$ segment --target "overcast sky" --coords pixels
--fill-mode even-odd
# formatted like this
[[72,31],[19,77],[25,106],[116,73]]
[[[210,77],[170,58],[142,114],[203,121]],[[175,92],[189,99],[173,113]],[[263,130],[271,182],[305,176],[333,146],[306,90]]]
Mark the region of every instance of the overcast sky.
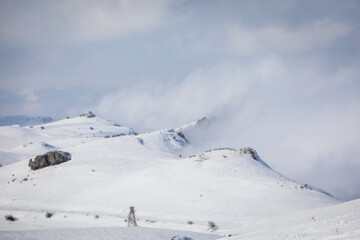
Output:
[[265,162],[281,173],[296,180],[317,186],[343,199],[360,198],[360,1],[303,1],[290,0],[278,1],[195,1],[177,0],[128,1],[72,0],[56,1],[0,0],[0,116],[19,115],[50,116],[56,119],[77,115],[91,109],[99,116],[116,121],[141,131],[175,127],[204,116],[212,117],[215,123],[204,140],[208,147],[254,147]]

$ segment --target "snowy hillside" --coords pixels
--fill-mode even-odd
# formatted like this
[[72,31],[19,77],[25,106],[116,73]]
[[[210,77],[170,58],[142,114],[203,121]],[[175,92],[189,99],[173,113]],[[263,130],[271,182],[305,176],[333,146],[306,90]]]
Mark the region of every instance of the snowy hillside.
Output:
[[43,124],[51,122],[53,122],[53,119],[50,117],[33,117],[21,115],[17,116],[13,116],[1,117],[0,120],[0,126],[9,126],[13,125],[26,126],[36,125]]
[[165,130],[157,131],[149,133],[139,134],[137,137],[140,143],[147,147],[152,149],[175,154],[180,154],[187,146],[188,148],[189,143],[185,136],[181,131],[176,131],[172,129],[168,130]]
[[[260,218],[254,225],[254,222],[246,222],[236,229],[222,232],[226,236],[233,236],[230,240],[240,240],[265,239],[269,240],[286,239],[344,239],[359,239],[360,235],[360,199],[351,201],[332,206],[321,208],[301,211],[294,214],[285,214],[281,216],[276,216],[268,218]],[[225,238],[221,240],[229,239],[230,238]]]
[[[0,214],[13,216],[19,220],[13,222],[7,221],[3,216],[0,220],[0,239],[15,239],[14,231],[21,236],[29,235],[39,239],[45,239],[53,234],[55,240],[68,236],[77,236],[82,230],[73,228],[87,228],[100,238],[102,232],[113,232],[108,236],[110,240],[121,236],[125,239],[169,239],[177,232],[168,229],[183,230],[176,235],[183,236],[194,236],[193,239],[214,239],[230,235],[237,235],[235,239],[262,239],[261,234],[255,226],[262,226],[265,236],[273,236],[274,232],[281,232],[284,236],[292,230],[287,222],[293,223],[300,227],[295,230],[303,233],[308,226],[326,230],[326,226],[308,221],[309,216],[313,214],[323,221],[339,214],[348,227],[340,231],[349,231],[348,236],[359,236],[355,226],[359,223],[360,203],[357,201],[350,205],[345,205],[330,195],[309,185],[295,182],[270,168],[260,157],[256,151],[250,148],[233,148],[214,149],[185,158],[179,156],[182,150],[192,145],[185,133],[198,125],[194,124],[177,129],[138,134],[133,130],[110,121],[85,115],[80,117],[29,127],[10,126],[0,127],[0,162],[3,166],[0,170]],[[59,150],[71,153],[71,160],[64,163],[32,171],[28,165],[30,158],[54,150]],[[138,225],[150,228],[137,231],[133,236],[128,229],[115,229],[107,227],[127,227],[126,219],[130,206],[135,206]],[[45,217],[46,212],[55,213],[50,219]],[[202,232],[208,234],[198,236],[192,232]],[[33,229],[44,229],[34,232],[24,231]],[[209,229],[209,222],[217,226]],[[274,224],[273,219],[279,220],[279,225]],[[332,229],[338,222],[331,222]]]
[[136,134],[134,130],[126,127],[123,127],[116,123],[95,117],[91,118],[83,117],[77,117],[70,119],[66,119],[50,123],[40,125],[23,127],[17,126],[6,126],[0,127],[0,139],[3,139],[0,143],[0,164],[4,166],[17,161],[23,160],[27,160],[32,157],[53,150],[59,150],[88,142],[95,141],[99,139],[117,137],[127,135],[134,135]]

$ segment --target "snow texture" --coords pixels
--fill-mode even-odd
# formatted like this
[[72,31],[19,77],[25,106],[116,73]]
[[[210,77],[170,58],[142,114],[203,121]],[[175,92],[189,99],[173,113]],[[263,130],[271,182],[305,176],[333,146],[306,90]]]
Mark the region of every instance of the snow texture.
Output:
[[[233,239],[360,239],[360,200],[344,203],[319,189],[290,179],[275,171],[263,161],[255,150],[250,148],[228,148],[214,149],[188,157],[180,157],[181,151],[192,145],[186,133],[198,126],[198,122],[179,128],[139,134],[130,128],[96,117],[77,117],[31,127],[9,126],[0,127],[0,162],[3,166],[0,170],[0,216],[13,215],[18,221],[11,222],[2,217],[0,219],[0,239],[90,239],[140,239],[228,239],[228,235]],[[28,166],[29,158],[54,150],[71,153],[71,161],[33,171]],[[135,207],[138,228],[126,228],[130,205]],[[217,229],[209,229],[209,222],[216,224]],[[46,212],[54,213],[50,218],[46,218]]]

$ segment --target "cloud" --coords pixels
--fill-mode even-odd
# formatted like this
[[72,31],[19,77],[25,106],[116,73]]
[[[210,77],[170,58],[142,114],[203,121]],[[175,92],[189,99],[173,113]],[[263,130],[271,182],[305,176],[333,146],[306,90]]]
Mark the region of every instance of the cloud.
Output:
[[[208,68],[199,68],[195,70],[183,81],[178,84],[164,84],[161,82],[146,82],[140,85],[134,85],[123,89],[119,89],[117,92],[106,95],[99,103],[96,109],[102,115],[118,119],[130,124],[131,123],[143,129],[154,129],[164,127],[172,127],[212,113],[219,110],[224,107],[239,96],[248,89],[251,79],[244,75],[243,69],[237,67],[231,63],[215,65],[214,67]],[[118,111],[112,111],[115,107]]]
[[182,39],[183,41],[181,46],[186,53],[194,56],[225,57],[248,57],[252,58],[257,57],[261,58],[265,55],[274,55],[287,56],[306,55],[323,53],[334,47],[339,47],[338,43],[351,45],[358,44],[354,39],[352,43],[344,43],[346,39],[356,37],[359,31],[358,26],[352,22],[343,22],[325,18],[321,20],[311,21],[305,23],[301,22],[296,24],[286,21],[266,22],[260,23],[254,26],[246,24],[240,20],[235,22],[228,22],[210,27],[204,26],[198,29],[189,31]]
[[329,20],[315,21],[308,25],[304,25],[297,28],[291,27],[291,28],[285,25],[270,25],[256,29],[251,29],[244,27],[233,27],[228,30],[227,34],[227,47],[230,52],[241,54],[248,54],[261,53],[269,51],[275,51],[279,53],[294,53],[299,52],[303,53],[311,51],[317,51],[328,48],[332,44],[340,38],[347,35],[352,31],[352,27],[350,25],[333,22]]
[[34,92],[37,90],[33,89],[23,89],[19,91],[18,94],[22,96],[25,96],[26,101],[37,101],[39,99],[36,93]]
[[[341,189],[322,181],[324,164],[328,164],[325,168],[331,170],[326,177],[330,177],[338,167],[345,169],[348,165],[360,167],[357,162],[360,145],[360,129],[357,123],[360,119],[360,104],[358,100],[358,87],[353,87],[360,70],[353,68],[341,68],[330,71],[317,64],[303,60],[291,62],[278,57],[272,57],[256,62],[230,62],[194,70],[180,84],[166,84],[151,82],[118,90],[102,98],[94,109],[101,115],[131,126],[140,131],[175,127],[204,116],[215,119],[212,127],[202,140],[205,144],[199,151],[214,147],[254,147],[263,159],[280,172],[299,181],[304,181],[329,191],[335,195],[355,193],[351,181],[358,181],[352,174],[352,179],[337,179],[345,187]],[[333,157],[337,154],[342,154],[348,158],[344,160],[340,157]]]
[[0,19],[0,43],[7,45],[18,45],[23,46],[47,44],[75,44],[87,42],[107,41],[111,41],[137,34],[144,34],[155,30],[166,22],[169,1],[165,0],[146,1],[140,0],[131,1],[127,0],[113,0],[109,1],[87,0],[74,1],[66,0],[52,2],[44,1],[9,1],[5,0],[0,3]]

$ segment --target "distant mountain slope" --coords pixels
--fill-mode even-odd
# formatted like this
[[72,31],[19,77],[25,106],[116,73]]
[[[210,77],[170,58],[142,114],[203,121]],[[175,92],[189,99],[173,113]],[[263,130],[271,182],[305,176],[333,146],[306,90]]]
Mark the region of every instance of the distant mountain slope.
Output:
[[[181,128],[138,134],[132,129],[98,117],[93,114],[83,114],[82,116],[30,127],[8,126],[0,127],[0,163],[5,166],[0,168],[0,212],[5,213],[14,211],[24,217],[25,225],[16,225],[18,230],[23,226],[55,226],[42,221],[32,221],[41,213],[48,211],[70,217],[58,219],[60,226],[86,226],[86,222],[76,220],[78,215],[92,216],[101,215],[101,220],[96,220],[105,225],[120,220],[124,226],[129,206],[135,206],[140,226],[175,226],[179,229],[189,229],[207,231],[209,221],[214,221],[219,227],[219,231],[235,229],[249,222],[255,223],[261,219],[286,215],[337,204],[341,202],[330,195],[309,185],[298,183],[273,170],[259,156],[256,151],[250,148],[224,148],[210,150],[184,158],[178,155],[192,144],[185,133],[191,135],[191,130],[198,131],[199,122],[194,122]],[[61,164],[33,171],[28,166],[29,159],[52,150],[59,150],[71,153],[71,160]],[[5,230],[9,226],[7,220],[0,220],[0,229]],[[190,222],[197,224],[190,227]],[[70,225],[65,221],[73,221]]]
[[264,217],[275,216],[300,210],[316,208],[338,203],[336,199],[304,185],[290,180],[269,168],[262,162],[253,158],[252,154],[243,149],[227,149],[211,151],[185,159],[150,149],[141,144],[132,135],[118,138],[100,139],[64,149],[72,154],[72,160],[63,164],[35,171],[30,171],[26,160],[0,168],[0,180],[2,196],[0,204],[5,209],[16,209],[60,212],[64,211],[111,215],[115,213],[125,219],[128,206],[136,206],[141,222],[147,219],[184,224],[189,220],[204,224],[213,220],[224,228],[233,227],[255,217]]
[[147,133],[139,134],[137,137],[140,143],[147,147],[152,149],[166,152],[176,154],[181,154],[184,149],[184,148],[188,147],[190,143],[188,141],[183,133],[179,131],[175,131],[174,129],[170,129],[168,130],[164,130]]
[[18,116],[13,116],[1,117],[0,120],[0,126],[9,126],[13,125],[26,126],[36,125],[43,124],[51,122],[53,122],[53,119],[50,117],[33,117],[21,115],[16,115]]
[[85,116],[66,119],[34,126],[19,127],[18,125],[12,126],[6,126],[0,127],[0,165],[7,165],[21,160],[28,159],[36,155],[42,154],[51,150],[60,150],[64,148],[81,144],[99,139],[116,137],[128,135],[135,135],[136,133],[133,129],[121,126],[118,124],[110,121],[95,117],[89,118]]

